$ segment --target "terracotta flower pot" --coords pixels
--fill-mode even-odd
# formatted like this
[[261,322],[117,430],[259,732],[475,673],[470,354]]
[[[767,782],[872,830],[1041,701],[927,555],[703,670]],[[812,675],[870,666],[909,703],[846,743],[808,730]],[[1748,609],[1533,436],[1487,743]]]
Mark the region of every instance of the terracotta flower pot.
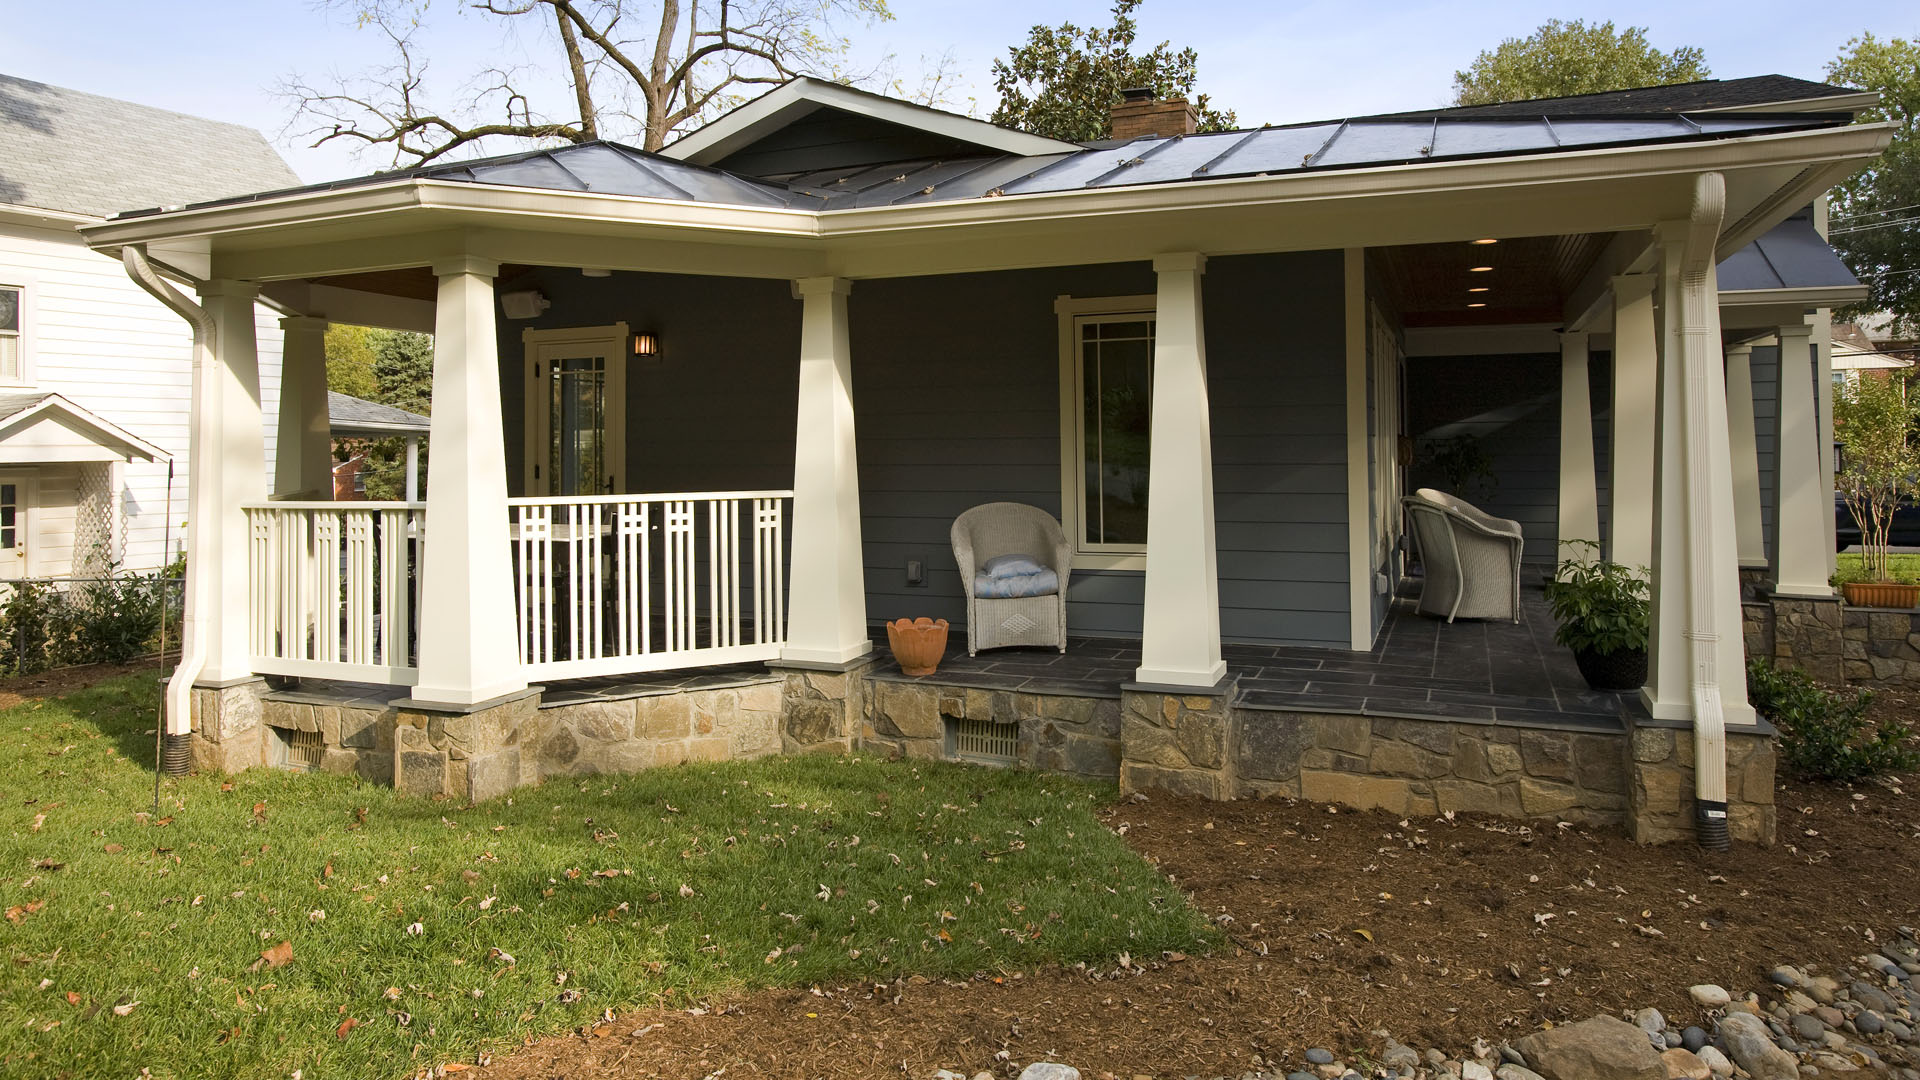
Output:
[[890,648],[903,673],[910,676],[922,676],[934,673],[944,655],[949,627],[947,620],[936,620],[922,617],[910,621],[904,618],[888,623],[887,628]]
[[1842,587],[1846,602],[1849,606],[1905,609],[1920,606],[1920,584],[1909,584],[1894,582],[1846,582]]

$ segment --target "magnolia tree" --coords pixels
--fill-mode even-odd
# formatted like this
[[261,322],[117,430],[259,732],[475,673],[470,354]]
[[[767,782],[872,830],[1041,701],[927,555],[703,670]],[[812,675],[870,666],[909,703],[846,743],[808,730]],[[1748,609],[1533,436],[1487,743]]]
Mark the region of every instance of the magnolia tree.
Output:
[[1889,533],[1895,508],[1920,489],[1920,452],[1912,433],[1917,408],[1909,400],[1907,380],[1898,376],[1880,377],[1863,373],[1862,377],[1835,388],[1833,408],[1835,432],[1842,445],[1843,463],[1837,482],[1850,512],[1861,531],[1864,567],[1869,581],[1889,581]]

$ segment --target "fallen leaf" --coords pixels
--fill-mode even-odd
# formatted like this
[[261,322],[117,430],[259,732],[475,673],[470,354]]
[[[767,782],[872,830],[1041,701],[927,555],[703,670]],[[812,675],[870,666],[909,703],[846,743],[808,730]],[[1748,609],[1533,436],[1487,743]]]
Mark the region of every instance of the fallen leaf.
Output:
[[359,1025],[359,1020],[349,1017],[341,1022],[336,1029],[336,1038],[344,1040],[353,1028]]
[[111,1009],[114,1015],[124,1017],[130,1014],[141,1002],[135,1001],[115,1006]]
[[37,832],[43,827],[47,817],[46,813],[40,813],[35,816],[32,823],[31,830]]
[[81,995],[76,992],[69,991],[64,994],[65,998],[70,1005],[78,1006],[82,1000]]
[[1357,935],[1371,943],[1374,939],[1373,935],[1367,930],[1363,928],[1356,928],[1353,932]]
[[266,802],[256,802],[252,809],[252,814],[255,820],[259,822],[264,822],[265,818]]
[[293,948],[290,941],[282,941],[277,944],[261,952],[260,956],[268,969],[277,968],[290,963],[293,957]]
[[694,894],[694,889],[690,886],[682,883],[679,887],[679,894],[684,898],[691,898]]
[[50,858],[44,858],[34,863],[34,869],[50,871],[58,871],[64,868],[65,864],[56,861]]
[[117,854],[123,852],[123,847],[116,843],[109,843],[104,846],[103,851],[108,854]]

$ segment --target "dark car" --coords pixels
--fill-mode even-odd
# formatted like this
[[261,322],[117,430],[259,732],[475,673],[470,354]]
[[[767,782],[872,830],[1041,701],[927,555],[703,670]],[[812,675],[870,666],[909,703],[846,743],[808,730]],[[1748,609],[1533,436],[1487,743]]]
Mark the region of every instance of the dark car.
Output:
[[[1894,513],[1889,533],[1889,545],[1893,547],[1920,547],[1920,506],[1910,500],[1903,500]],[[1861,531],[1849,511],[1841,493],[1835,492],[1836,534],[1836,551],[1844,551],[1851,546],[1861,543]]]

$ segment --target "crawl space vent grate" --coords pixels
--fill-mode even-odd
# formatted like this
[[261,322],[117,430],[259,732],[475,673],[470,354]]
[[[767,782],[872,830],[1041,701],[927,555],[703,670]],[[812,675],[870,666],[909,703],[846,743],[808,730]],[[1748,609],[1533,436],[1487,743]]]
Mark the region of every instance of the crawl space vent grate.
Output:
[[1015,762],[1017,747],[1017,725],[998,723],[988,720],[947,717],[947,737],[949,756],[961,760],[989,764],[1010,765]]

